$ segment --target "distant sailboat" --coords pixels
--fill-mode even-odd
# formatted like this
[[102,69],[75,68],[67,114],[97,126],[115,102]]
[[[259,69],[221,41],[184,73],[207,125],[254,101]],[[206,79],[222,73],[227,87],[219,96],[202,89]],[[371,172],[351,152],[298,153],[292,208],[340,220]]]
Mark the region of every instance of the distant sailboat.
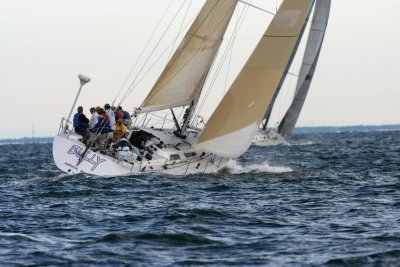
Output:
[[[174,118],[175,125],[174,129],[146,127],[145,123],[131,126],[131,136],[146,133],[153,135],[151,150],[147,152],[133,151],[123,158],[114,157],[111,151],[106,148],[96,151],[90,145],[86,146],[79,135],[68,129],[69,121],[64,120],[53,142],[53,154],[56,165],[66,173],[78,173],[82,172],[97,175],[121,175],[135,173],[155,172],[182,175],[203,172],[214,172],[224,167],[229,159],[239,157],[248,149],[269,105],[277,89],[282,84],[291,62],[313,4],[314,0],[285,0],[281,6],[245,65],[201,131],[192,125],[193,117],[203,86],[236,6],[238,0],[207,0],[179,46],[136,113],[145,119],[152,112],[162,110],[170,110]],[[173,108],[188,106],[181,122],[176,118]],[[81,86],[91,79],[80,76]]]
[[316,68],[323,42],[326,30],[330,12],[331,0],[316,0],[310,30],[308,37],[303,59],[300,70],[297,82],[293,100],[286,113],[280,123],[276,131],[270,131],[266,129],[271,112],[275,101],[271,101],[269,109],[265,116],[262,129],[253,139],[253,145],[259,146],[278,145],[286,143],[287,138],[290,136],[296,124],[306,98]]

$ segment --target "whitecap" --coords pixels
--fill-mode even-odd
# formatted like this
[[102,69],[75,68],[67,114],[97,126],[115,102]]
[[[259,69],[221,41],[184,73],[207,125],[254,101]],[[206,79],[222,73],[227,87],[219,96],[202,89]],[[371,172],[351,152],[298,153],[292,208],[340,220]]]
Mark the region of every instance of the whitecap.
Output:
[[225,167],[226,168],[224,169],[233,174],[252,173],[285,173],[294,171],[290,168],[285,166],[271,166],[266,162],[265,162],[258,164],[243,165],[239,164],[236,160],[230,160]]

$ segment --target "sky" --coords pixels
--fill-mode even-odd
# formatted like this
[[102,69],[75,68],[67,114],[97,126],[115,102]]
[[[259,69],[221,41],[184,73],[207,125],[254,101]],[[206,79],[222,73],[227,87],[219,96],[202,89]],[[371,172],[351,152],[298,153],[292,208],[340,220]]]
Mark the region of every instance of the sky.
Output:
[[[77,104],[83,106],[87,115],[90,106],[100,106],[113,101],[171,0],[138,1],[133,0],[0,0],[0,83],[1,103],[3,107],[2,117],[7,119],[0,129],[0,138],[13,138],[37,136],[51,136],[57,133],[62,117],[67,117],[79,87],[78,73],[85,74],[93,79],[83,89]],[[331,126],[400,124],[400,31],[399,0],[332,0],[331,12],[325,39],[315,75],[306,101],[297,126]],[[220,77],[212,89],[210,100],[204,108],[204,117],[209,116],[243,65],[273,16],[250,7],[229,57],[229,63],[220,73]],[[134,106],[139,106],[166,63],[167,56],[163,56],[146,76],[122,105],[127,111],[132,111]],[[279,0],[252,0],[254,4],[275,13]],[[185,18],[193,18],[205,1],[193,0]],[[178,8],[185,0],[174,0],[170,10]],[[165,47],[178,35],[176,30],[167,43],[161,43],[161,47]],[[162,33],[160,29],[150,43],[154,45]],[[147,57],[142,57],[137,66],[141,65]],[[181,24],[176,24],[174,28],[179,29]],[[161,25],[165,27],[167,19]],[[173,43],[179,45],[179,40]]]

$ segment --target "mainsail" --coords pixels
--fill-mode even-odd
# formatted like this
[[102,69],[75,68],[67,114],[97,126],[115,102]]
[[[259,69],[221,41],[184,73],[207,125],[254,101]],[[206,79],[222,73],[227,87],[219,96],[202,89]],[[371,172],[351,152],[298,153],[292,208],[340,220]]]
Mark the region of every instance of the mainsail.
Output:
[[327,26],[330,10],[331,0],[316,0],[315,8],[312,20],[310,31],[307,42],[304,56],[297,83],[293,101],[290,106],[278,127],[278,133],[284,137],[285,139],[290,136],[297,121],[307,95],[313,76],[318,60]]
[[176,51],[170,60],[157,81],[140,107],[140,112],[147,112],[182,106],[190,104],[194,98],[200,94],[204,81],[213,62],[216,54],[237,4],[239,0],[207,0]]
[[276,90],[281,85],[293,58],[295,49],[299,42],[314,0],[284,0],[277,13],[244,67],[206,124],[198,139],[197,147],[217,154],[229,157],[237,157],[248,149],[262,119]]

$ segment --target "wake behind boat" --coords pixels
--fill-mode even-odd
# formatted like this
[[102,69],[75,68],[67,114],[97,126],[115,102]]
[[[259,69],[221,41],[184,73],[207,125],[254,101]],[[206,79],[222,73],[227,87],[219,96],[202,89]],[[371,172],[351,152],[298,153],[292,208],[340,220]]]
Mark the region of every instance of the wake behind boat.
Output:
[[[314,1],[310,0],[288,0],[284,1],[245,65],[215,110],[202,129],[196,128],[194,115],[205,82],[216,56],[233,13],[239,1],[235,0],[207,0],[162,73],[139,108],[135,112],[136,121],[129,129],[127,139],[130,143],[139,135],[146,135],[152,138],[146,142],[147,150],[142,151],[137,148],[133,149],[121,156],[113,149],[113,145],[106,142],[94,146],[101,137],[101,133],[95,133],[87,140],[73,130],[70,121],[71,115],[83,85],[90,81],[86,76],[79,75],[81,86],[67,119],[62,120],[59,132],[53,142],[53,155],[57,166],[66,173],[78,173],[82,172],[95,175],[122,175],[134,173],[153,172],[181,175],[203,172],[214,172],[224,167],[229,159],[238,157],[248,150],[269,105],[283,82],[304,29]],[[173,117],[174,127],[146,127],[146,118],[159,111],[169,111]],[[187,107],[182,117],[178,118],[173,110],[178,107]],[[143,123],[137,123],[139,117],[143,118]]]

